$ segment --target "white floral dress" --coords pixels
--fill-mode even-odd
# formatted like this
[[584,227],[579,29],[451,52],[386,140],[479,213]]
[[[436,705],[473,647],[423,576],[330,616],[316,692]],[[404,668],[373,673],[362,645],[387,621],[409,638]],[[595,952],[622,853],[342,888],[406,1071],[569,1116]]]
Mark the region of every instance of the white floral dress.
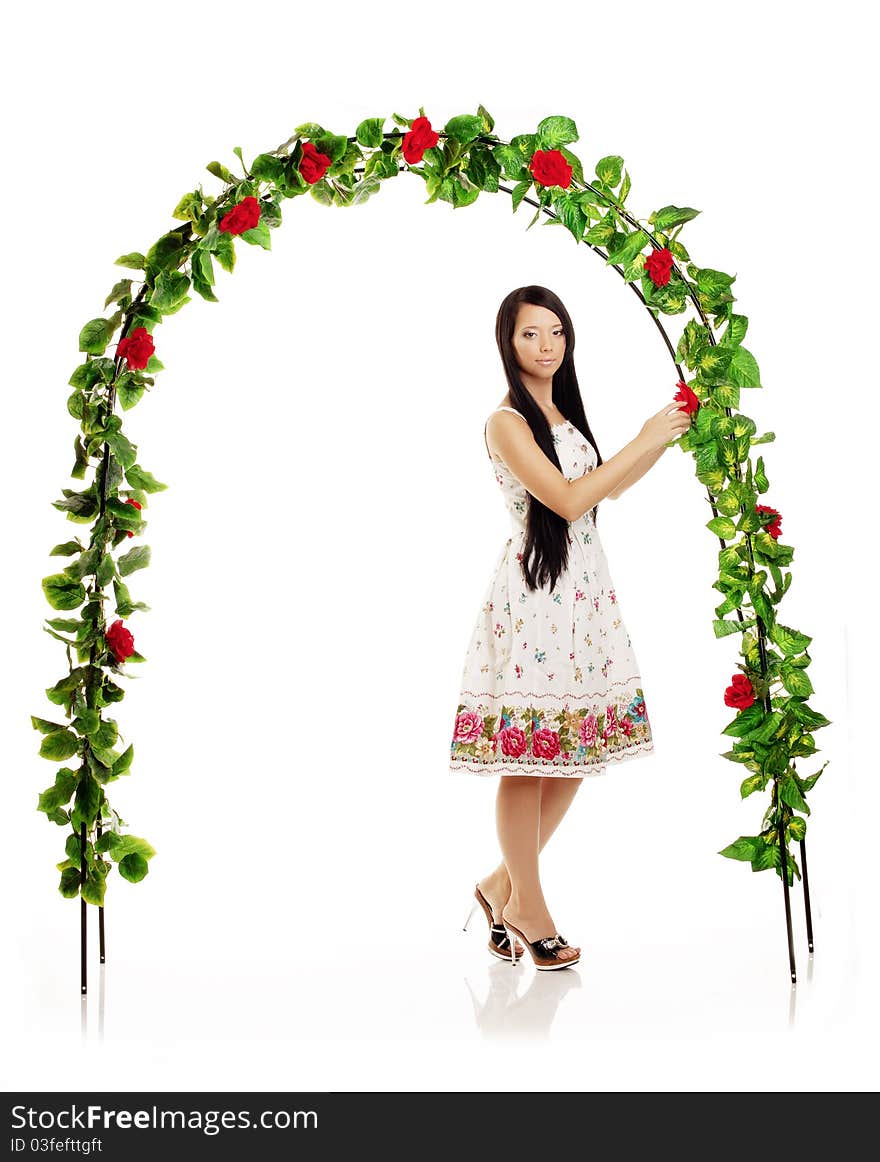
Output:
[[[491,459],[512,522],[513,533],[502,549],[484,596],[466,655],[451,743],[450,772],[483,775],[528,775],[572,777],[604,774],[606,765],[653,752],[653,740],[637,662],[621,613],[607,562],[591,511],[569,524],[569,559],[552,593],[543,587],[532,591],[526,585],[521,566],[529,497],[525,488],[501,459]],[[569,422],[551,429],[564,476],[570,481],[592,470],[598,463],[594,446]]]

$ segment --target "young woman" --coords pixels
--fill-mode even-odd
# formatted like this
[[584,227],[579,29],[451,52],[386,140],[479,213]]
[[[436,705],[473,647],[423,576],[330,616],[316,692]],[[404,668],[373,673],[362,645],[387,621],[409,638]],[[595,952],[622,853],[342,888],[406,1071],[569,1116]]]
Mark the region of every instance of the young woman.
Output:
[[485,445],[511,519],[513,534],[501,551],[473,631],[464,666],[451,747],[450,772],[500,776],[495,813],[503,862],[477,883],[474,895],[489,924],[489,952],[514,963],[527,946],[537,969],[554,969],[572,966],[581,954],[558,933],[540,885],[539,854],[565,815],[584,776],[603,774],[607,765],[653,752],[653,741],[637,661],[621,612],[597,529],[598,502],[619,496],[654,465],[668,444],[688,428],[691,419],[672,399],[611,460],[603,461],[587,421],[574,366],[575,335],[570,316],[559,298],[547,288],[533,285],[515,289],[503,300],[496,319],[496,336],[509,393],[485,423]]

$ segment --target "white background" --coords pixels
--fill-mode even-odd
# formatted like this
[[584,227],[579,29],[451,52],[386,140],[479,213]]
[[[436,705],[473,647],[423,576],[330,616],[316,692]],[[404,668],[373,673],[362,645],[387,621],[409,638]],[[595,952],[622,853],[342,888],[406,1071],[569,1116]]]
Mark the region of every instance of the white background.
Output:
[[[534,1089],[876,1089],[876,783],[873,573],[876,438],[875,303],[873,60],[856,4],[779,6],[628,5],[620,19],[577,6],[485,5],[446,4],[428,12],[382,3],[325,21],[282,5],[89,4],[19,6],[7,20],[3,51],[4,388],[4,807],[3,1085],[7,1089]],[[77,424],[65,411],[80,330],[124,272],[114,258],[152,245],[186,189],[221,190],[204,166],[275,148],[306,120],[349,135],[364,117],[427,114],[435,128],[483,103],[505,141],[557,113],[575,119],[585,174],[606,154],[621,153],[632,177],[631,210],[642,219],[669,202],[702,210],[681,236],[696,263],[730,272],[765,389],[742,393],[741,409],[777,440],[760,448],[795,573],[779,619],[811,636],[812,706],[831,719],[802,775],[831,760],[813,795],[808,842],[817,954],[807,962],[801,887],[792,892],[799,985],[789,988],[781,881],[716,853],[759,827],[764,801],[739,799],[740,770],[722,758],[739,637],[713,638],[717,540],[691,458],[674,449],[624,498],[600,505],[599,528],[642,672],[657,752],[586,781],[544,858],[544,887],[558,928],[585,950],[579,968],[548,975],[491,961],[480,914],[462,934],[474,882],[497,862],[493,779],[451,778],[446,765],[464,650],[508,522],[483,445],[482,422],[506,391],[492,331],[499,302],[515,286],[538,282],[559,292],[575,321],[577,370],[590,425],[607,460],[674,394],[676,374],[650,317],[617,275],[563,229],[526,228],[533,212],[499,193],[455,212],[406,173],[356,210],[289,200],[270,252],[238,242],[234,276],[218,270],[217,305],[195,298],[154,334],[165,372],[123,423],[142,464],[170,486],[145,509],[153,565],[129,578],[133,597],[152,606],[128,620],[142,654],[114,716],[136,754],[131,777],[111,785],[111,803],[159,852],[138,886],[111,875],[107,893],[108,965],[98,971],[96,910],[89,909],[89,996],[79,1001],[79,905],[56,891],[64,834],[33,808],[58,766],[40,758],[29,715],[53,716],[44,692],[67,671],[63,646],[43,632],[42,578],[65,565],[49,548],[86,531],[51,506],[68,486]],[[666,320],[674,338],[690,314]]]

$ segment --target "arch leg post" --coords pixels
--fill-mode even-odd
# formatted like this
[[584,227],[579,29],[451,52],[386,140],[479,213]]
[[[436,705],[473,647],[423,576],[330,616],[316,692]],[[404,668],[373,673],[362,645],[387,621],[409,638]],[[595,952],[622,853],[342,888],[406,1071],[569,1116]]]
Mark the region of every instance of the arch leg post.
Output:
[[[86,944],[87,922],[87,906],[85,898],[81,894],[80,898],[81,908],[81,994],[85,994],[87,990],[87,953]],[[82,822],[80,828],[81,863],[80,872],[81,889],[86,881],[86,824]]]
[[[98,908],[99,940],[99,955],[101,964],[105,964],[105,911],[103,903]],[[102,833],[100,817],[100,812],[96,827],[97,840],[100,840]]]
[[803,881],[806,927],[809,953],[813,953],[814,947],[810,900],[805,839],[800,840],[801,864]]
[[781,860],[781,866],[787,933],[790,973],[792,983],[796,983],[796,969],[794,953],[791,911],[786,851],[783,828],[780,822],[778,829],[778,836]]

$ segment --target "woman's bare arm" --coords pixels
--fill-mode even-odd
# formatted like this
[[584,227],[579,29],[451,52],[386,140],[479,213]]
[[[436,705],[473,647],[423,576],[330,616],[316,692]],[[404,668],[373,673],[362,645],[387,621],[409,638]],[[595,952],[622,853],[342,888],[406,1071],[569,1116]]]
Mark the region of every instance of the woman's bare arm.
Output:
[[499,411],[490,416],[486,429],[491,451],[498,454],[531,495],[568,521],[576,520],[617,489],[648,451],[643,432],[633,439],[612,457],[591,471],[571,481],[550,461],[536,442],[526,421],[511,412]]
[[610,498],[615,499],[645,475],[654,465],[666,449],[665,445],[644,454],[635,467],[613,491],[608,494]]

